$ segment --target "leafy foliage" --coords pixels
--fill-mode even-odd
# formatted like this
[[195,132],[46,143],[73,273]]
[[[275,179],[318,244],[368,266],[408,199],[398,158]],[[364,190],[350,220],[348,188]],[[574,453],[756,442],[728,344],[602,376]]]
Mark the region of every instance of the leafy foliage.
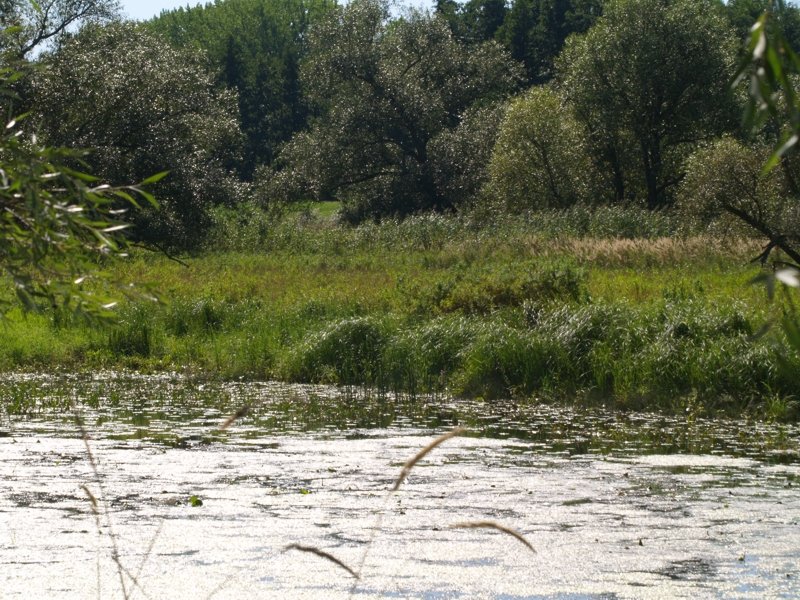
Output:
[[196,244],[209,223],[208,209],[215,204],[235,202],[245,191],[231,174],[237,159],[241,140],[236,117],[235,95],[217,91],[201,54],[188,50],[177,50],[155,35],[132,24],[113,24],[105,27],[88,26],[53,54],[46,57],[34,80],[33,95],[38,130],[49,144],[94,149],[88,161],[97,175],[107,182],[138,181],[153,173],[168,170],[170,174],[154,188],[162,203],[162,211],[144,211],[135,217],[136,237],[176,247],[189,247]]
[[25,56],[49,41],[62,39],[76,24],[91,22],[106,22],[119,18],[120,4],[118,0],[39,0],[35,2],[31,0],[0,0],[0,49],[11,53],[20,58]]
[[301,73],[310,99],[323,110],[323,116],[315,121],[310,131],[296,136],[281,155],[286,167],[276,180],[277,190],[290,190],[296,198],[311,195],[320,199],[340,195],[353,219],[405,214],[427,209],[446,209],[453,206],[453,196],[437,187],[433,142],[438,135],[458,127],[467,108],[501,99],[515,88],[519,74],[497,44],[486,43],[468,51],[454,39],[444,20],[414,11],[390,23],[388,6],[379,0],[358,0],[337,10],[314,30],[310,39],[310,53]]
[[[759,22],[764,12],[770,10],[770,17],[767,22],[771,37],[778,34],[793,48],[800,48],[800,10],[797,6],[771,0],[730,0],[726,4],[726,16],[733,27],[739,40],[749,40],[754,23]],[[742,45],[741,51],[746,52],[746,45]]]
[[[115,303],[109,296],[114,287],[119,294],[121,285],[97,272],[106,260],[125,255],[127,244],[124,234],[128,225],[122,220],[126,212],[122,207],[138,207],[140,201],[155,207],[154,199],[139,187],[110,187],[68,165],[81,164],[82,152],[42,146],[36,138],[26,134],[18,121],[10,121],[0,133],[0,265],[13,284],[16,300],[27,310],[53,307],[88,317],[106,317]],[[0,72],[0,86],[4,91],[21,75],[4,67]],[[0,302],[0,312],[5,313],[15,304],[4,297]],[[154,177],[144,183],[155,183],[160,177]]]
[[793,180],[798,176],[798,160],[794,157],[786,160],[783,167],[764,174],[761,169],[771,153],[767,146],[748,146],[731,138],[724,138],[694,153],[687,162],[687,175],[681,187],[679,205],[683,213],[690,218],[695,217],[708,224],[726,215],[769,240],[780,240],[788,254],[796,261],[800,258],[793,250],[800,242],[800,208],[792,192]]
[[434,184],[438,194],[443,198],[443,203],[448,206],[462,206],[479,197],[489,178],[488,166],[501,124],[505,115],[506,107],[504,103],[497,103],[466,110],[458,126],[453,129],[445,129],[430,142],[429,146],[432,164]]
[[601,171],[611,173],[615,199],[622,200],[634,195],[644,198],[651,209],[670,203],[672,190],[682,177],[681,163],[693,145],[733,127],[735,110],[730,82],[734,66],[733,38],[717,4],[710,1],[613,0],[604,5],[604,14],[585,35],[570,38],[560,59],[562,89],[589,130],[595,154],[601,164]]
[[553,90],[545,87],[536,87],[510,104],[491,158],[489,193],[515,212],[531,208],[563,208],[587,199],[592,188],[592,168],[585,142],[586,137],[582,126]]
[[305,126],[308,116],[308,106],[302,97],[299,78],[299,64],[306,52],[308,29],[334,6],[330,0],[291,0],[283,2],[271,2],[267,0],[231,0],[165,12],[147,24],[148,28],[166,37],[178,48],[194,47],[204,51],[218,73],[217,82],[237,92],[241,128],[246,137],[241,169],[243,175],[249,178],[258,165],[271,163],[280,145]]
[[509,50],[513,58],[524,64],[529,81],[540,84],[553,78],[555,60],[569,35],[575,33],[583,33],[591,27],[602,12],[604,3],[600,0],[514,0],[502,26],[496,36]]

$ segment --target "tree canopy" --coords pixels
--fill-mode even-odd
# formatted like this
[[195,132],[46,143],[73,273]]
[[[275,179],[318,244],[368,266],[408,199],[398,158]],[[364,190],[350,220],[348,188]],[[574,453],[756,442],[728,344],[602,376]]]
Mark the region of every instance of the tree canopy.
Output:
[[499,30],[497,36],[511,52],[512,57],[525,65],[529,81],[536,83],[546,82],[553,77],[555,60],[570,34],[585,32],[601,16],[604,4],[602,0],[514,0],[502,26]]
[[309,28],[333,8],[334,0],[286,0],[282,2],[271,2],[267,0],[229,0],[164,13],[146,25],[149,29],[164,36],[177,48],[193,48],[205,52],[217,74],[217,83],[237,92],[241,128],[246,137],[241,167],[242,175],[249,179],[257,165],[271,163],[280,145],[305,126],[308,118],[308,107],[302,96],[299,79],[299,65],[306,52]]
[[120,13],[120,4],[118,0],[39,0],[35,2],[28,0],[0,0],[0,29],[4,34],[0,39],[0,46],[20,57],[24,57],[36,48],[49,41],[58,39],[66,34],[75,26],[89,22],[106,22],[118,18]]
[[[23,128],[24,121],[12,120],[4,124],[0,136],[0,269],[10,278],[18,302],[26,309],[56,308],[92,318],[107,316],[121,290],[112,280],[98,273],[101,262],[125,254],[128,244],[125,234],[127,211],[141,205],[156,205],[151,195],[136,186],[110,187],[74,167],[81,164],[83,152],[46,146]],[[13,94],[9,87],[22,75],[12,69],[3,66],[0,70],[0,107],[5,113]],[[0,300],[0,315],[5,314],[13,305],[3,296]],[[154,183],[160,176],[150,178]]]
[[238,128],[235,95],[218,90],[202,55],[193,49],[175,49],[161,38],[136,25],[120,23],[102,27],[87,27],[52,54],[45,57],[35,75],[33,89],[37,130],[50,145],[93,149],[87,160],[97,176],[110,183],[142,180],[154,173],[167,170],[170,174],[153,189],[163,204],[160,212],[146,211],[136,215],[136,234],[139,238],[180,247],[194,244],[208,222],[207,209],[214,204],[235,202],[241,185],[231,176],[241,144],[241,135]]
[[414,10],[391,22],[387,4],[376,0],[358,0],[338,9],[314,29],[309,40],[309,55],[301,70],[307,95],[321,113],[309,131],[294,138],[282,155],[285,165],[281,180],[292,179],[298,194],[311,194],[319,198],[334,195],[343,199],[355,216],[405,215],[421,210],[451,208],[453,200],[436,185],[432,143],[440,134],[458,127],[466,110],[478,104],[486,104],[504,98],[518,87],[519,71],[496,43],[486,43],[468,50],[455,39],[444,19]]
[[504,119],[489,167],[491,178],[489,190],[491,195],[513,211],[535,208],[566,208],[578,202],[590,200],[595,176],[586,145],[586,136],[583,126],[577,120],[571,110],[553,90],[546,86],[536,86],[511,103]]
[[615,197],[620,200],[639,191],[651,209],[670,203],[672,190],[682,177],[681,164],[692,145],[735,127],[738,117],[730,84],[735,66],[733,37],[718,4],[704,0],[612,0],[604,5],[604,14],[585,35],[570,38],[561,59],[561,84],[565,94],[593,134],[599,155],[604,156],[608,171],[615,173]]

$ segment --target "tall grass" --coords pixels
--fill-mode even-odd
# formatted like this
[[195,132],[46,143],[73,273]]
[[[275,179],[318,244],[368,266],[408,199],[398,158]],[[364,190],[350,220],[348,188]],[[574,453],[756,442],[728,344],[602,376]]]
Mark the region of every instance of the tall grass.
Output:
[[292,212],[287,215],[265,212],[249,204],[236,210],[221,208],[215,214],[215,225],[208,242],[209,251],[280,251],[337,254],[356,250],[369,251],[390,249],[397,250],[438,250],[455,245],[506,243],[511,239],[520,239],[532,236],[548,239],[568,238],[623,239],[651,239],[703,233],[686,227],[676,214],[665,212],[655,212],[636,207],[605,206],[599,207],[576,206],[565,210],[548,210],[515,215],[483,209],[463,212],[455,215],[427,214],[412,216],[401,220],[387,219],[378,223],[368,222],[354,228],[338,222],[327,207],[325,213],[310,211]]
[[[713,238],[678,236],[671,216],[611,208],[480,219],[478,213],[453,216],[430,215],[351,228],[311,213],[295,214],[278,221],[259,212],[237,213],[247,248],[264,245],[248,252],[217,252],[186,258],[188,267],[162,257],[140,254],[123,266],[122,278],[152,285],[161,294],[162,304],[134,300],[121,306],[119,322],[110,330],[94,330],[60,317],[10,315],[2,325],[9,334],[0,338],[1,369],[118,367],[187,370],[206,377],[267,379],[358,385],[399,393],[451,393],[492,398],[503,396],[600,400],[624,406],[680,410],[692,398],[711,410],[737,410],[773,399],[774,406],[796,394],[789,371],[798,361],[793,355],[783,357],[769,339],[750,339],[767,319],[761,291],[746,285],[759,268],[748,263],[759,247],[759,240],[736,239],[721,245]],[[220,223],[230,248],[238,246],[227,216]]]

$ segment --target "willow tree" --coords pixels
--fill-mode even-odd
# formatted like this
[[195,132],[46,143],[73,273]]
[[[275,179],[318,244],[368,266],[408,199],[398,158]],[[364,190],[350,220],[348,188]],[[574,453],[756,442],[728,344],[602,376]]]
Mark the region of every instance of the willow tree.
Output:
[[121,5],[118,0],[39,0],[35,2],[31,0],[0,0],[0,27],[5,33],[0,39],[0,46],[20,57],[24,57],[36,48],[59,38],[79,24],[91,22],[106,22],[119,18]]
[[649,208],[662,207],[671,201],[674,187],[683,178],[682,162],[700,141],[712,138],[735,127],[739,120],[730,83],[735,69],[735,40],[718,3],[711,0],[612,0],[604,5],[604,14],[585,35],[570,37],[560,58],[560,79],[563,91],[589,129],[596,156],[601,159],[603,169],[612,172],[617,200],[623,200],[634,194],[643,196]]
[[[290,181],[298,195],[341,197],[353,218],[405,215],[422,210],[452,208],[455,198],[436,183],[442,179],[441,163],[436,156],[444,144],[434,143],[440,135],[458,128],[468,110],[504,98],[518,86],[520,72],[498,44],[491,42],[468,49],[455,39],[445,20],[416,10],[391,21],[388,4],[378,0],[356,0],[336,10],[313,30],[309,40],[309,55],[301,70],[306,92],[321,114],[309,131],[295,137],[282,154],[284,168],[279,177],[282,188]],[[494,139],[480,143],[491,145]]]
[[[23,119],[11,119],[0,130],[0,270],[7,279],[16,297],[0,296],[0,316],[19,304],[26,310],[57,308],[93,318],[110,316],[115,297],[133,292],[132,288],[121,284],[102,272],[102,265],[115,257],[124,256],[127,250],[128,210],[141,205],[156,206],[152,196],[137,186],[111,187],[74,167],[80,164],[85,153],[45,145],[31,133]],[[0,66],[0,110],[7,113],[14,95],[11,86],[21,75],[13,69]],[[161,176],[154,176],[149,181],[154,184]]]
[[242,140],[238,125],[235,93],[219,90],[201,52],[190,49],[176,49],[158,36],[134,24],[118,23],[105,26],[88,26],[52,54],[44,57],[34,76],[32,95],[37,131],[50,145],[92,149],[86,159],[94,174],[111,184],[142,180],[153,173],[169,171],[169,175],[153,189],[162,204],[161,210],[137,212],[135,234],[146,241],[174,247],[189,247],[197,244],[210,221],[209,210],[213,205],[237,202],[242,186],[234,175]]

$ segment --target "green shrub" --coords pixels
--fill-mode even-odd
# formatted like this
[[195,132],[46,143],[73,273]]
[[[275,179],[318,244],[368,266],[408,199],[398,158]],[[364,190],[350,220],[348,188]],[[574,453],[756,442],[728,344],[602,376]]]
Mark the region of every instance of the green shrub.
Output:
[[586,133],[555,92],[545,87],[537,87],[511,103],[502,125],[489,167],[490,177],[487,193],[515,212],[532,208],[562,208],[590,199],[593,173],[592,166],[585,144]]
[[725,137],[695,151],[686,162],[686,175],[679,189],[677,207],[683,220],[696,223],[702,227],[720,227],[738,232],[765,234],[764,230],[754,231],[740,219],[740,215],[749,215],[752,224],[758,223],[777,234],[792,236],[800,235],[797,226],[797,201],[789,191],[792,184],[785,178],[786,170],[775,169],[766,175],[761,174],[762,167],[770,153],[770,149],[763,146],[748,146],[730,137]]

